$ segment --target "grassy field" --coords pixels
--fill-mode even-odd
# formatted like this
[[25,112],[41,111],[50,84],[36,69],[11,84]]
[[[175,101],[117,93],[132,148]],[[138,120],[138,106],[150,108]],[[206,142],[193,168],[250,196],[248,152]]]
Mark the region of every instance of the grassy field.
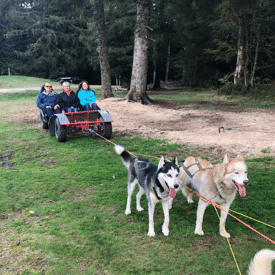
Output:
[[60,85],[60,83],[58,82],[52,82],[48,79],[44,79],[32,77],[22,76],[0,76],[0,89],[20,88],[36,87],[38,86],[39,87],[43,84],[50,81],[53,85]]
[[[127,193],[127,172],[119,157],[114,151],[113,145],[95,137],[79,135],[69,135],[66,143],[59,143],[38,125],[38,121],[29,124],[19,123],[12,117],[15,109],[19,114],[27,111],[34,103],[38,92],[29,92],[22,94],[0,94],[0,101],[0,274],[65,274],[211,274],[215,275],[239,274],[226,240],[219,235],[218,228],[219,220],[213,207],[209,206],[206,211],[203,224],[205,235],[201,237],[194,234],[197,204],[189,205],[180,193],[177,196],[170,214],[170,235],[166,238],[161,232],[163,217],[162,206],[158,204],[155,211],[155,228],[156,236],[152,238],[147,237],[148,225],[148,209],[145,197],[141,201],[144,211],[139,213],[135,209],[135,195],[132,202],[132,215],[124,215]],[[232,205],[233,210],[268,224],[275,226],[274,192],[275,160],[270,157],[246,160],[249,170],[250,183],[247,187],[247,196],[244,200],[238,196]],[[225,227],[232,237],[230,241],[241,272],[245,274],[250,261],[258,250],[265,248],[274,249],[274,245],[229,216]],[[113,142],[122,145],[130,151],[138,155],[146,154],[155,157],[162,155],[176,155],[181,159],[191,154],[196,155],[187,145],[171,144],[165,140],[145,140],[140,137],[134,138],[121,137],[118,133],[114,133]],[[240,218],[270,238],[275,239],[275,229],[236,214]],[[152,157],[150,161],[157,164],[158,160]]]
[[225,111],[229,110],[232,111],[238,111],[242,110],[246,108],[262,108],[266,109],[275,107],[275,102],[273,101],[262,99],[261,100],[253,98],[246,96],[233,96],[217,95],[217,90],[204,90],[202,93],[202,90],[186,89],[185,90],[181,90],[153,92],[149,92],[150,97],[153,99],[158,99],[169,100],[177,102],[178,106],[182,108],[182,104],[187,105],[191,105],[199,109],[207,109]]

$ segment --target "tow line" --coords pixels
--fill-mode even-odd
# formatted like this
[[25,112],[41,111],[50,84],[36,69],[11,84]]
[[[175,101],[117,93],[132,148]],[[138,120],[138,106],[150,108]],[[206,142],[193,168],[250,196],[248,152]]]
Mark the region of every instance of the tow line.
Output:
[[[100,137],[106,141],[114,145],[116,145],[116,144],[102,136],[93,130],[88,128],[87,130],[91,133],[96,135]],[[137,156],[136,156],[132,153],[126,150],[126,152],[127,152],[133,156],[137,158]]]

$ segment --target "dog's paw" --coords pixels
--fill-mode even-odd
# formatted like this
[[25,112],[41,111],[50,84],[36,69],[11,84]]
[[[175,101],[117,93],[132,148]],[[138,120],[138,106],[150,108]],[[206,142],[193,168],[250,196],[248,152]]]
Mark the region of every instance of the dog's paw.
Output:
[[146,234],[150,237],[154,237],[155,236],[155,232],[153,231],[148,231],[148,234]]
[[166,228],[165,230],[163,227],[162,232],[164,235],[165,236],[169,236],[169,230]]
[[188,203],[193,203],[195,202],[191,199],[187,199]]
[[223,230],[221,230],[220,233],[221,236],[226,238],[230,238],[231,235],[227,232],[226,232]]
[[145,210],[141,207],[137,207],[137,209],[136,207],[137,211],[140,211],[138,212]]
[[195,234],[202,235],[200,236],[204,235],[204,233],[202,229],[197,229],[196,227],[195,232]]
[[131,214],[131,210],[126,209],[125,214],[127,215]]

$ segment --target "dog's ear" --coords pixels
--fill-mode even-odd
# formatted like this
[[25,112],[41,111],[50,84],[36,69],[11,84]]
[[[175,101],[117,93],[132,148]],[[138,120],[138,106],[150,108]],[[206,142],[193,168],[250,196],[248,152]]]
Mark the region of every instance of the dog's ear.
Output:
[[240,161],[240,162],[244,161],[243,158],[240,153],[238,153],[235,159],[236,161]]
[[172,162],[178,166],[179,168],[178,158],[176,156]]
[[226,173],[227,167],[230,160],[229,159],[229,158],[227,154],[225,154],[225,156],[223,160],[223,165],[224,173]]
[[159,170],[164,166],[165,162],[164,157],[162,156],[159,162],[158,166],[158,170]]
[[227,154],[226,153],[223,160],[223,164],[226,165],[228,164],[229,160],[229,158]]

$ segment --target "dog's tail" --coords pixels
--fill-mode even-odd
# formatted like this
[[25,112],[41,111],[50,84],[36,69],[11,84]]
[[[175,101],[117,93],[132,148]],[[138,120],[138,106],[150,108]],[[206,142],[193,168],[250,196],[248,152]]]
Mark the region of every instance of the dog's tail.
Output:
[[131,159],[132,159],[131,155],[126,151],[126,149],[118,145],[115,145],[115,149],[116,153],[120,155],[123,163],[127,168],[129,168]]
[[256,253],[256,254],[250,264],[249,268],[248,275],[271,275],[272,273],[272,262],[275,258],[275,250],[263,249]]

